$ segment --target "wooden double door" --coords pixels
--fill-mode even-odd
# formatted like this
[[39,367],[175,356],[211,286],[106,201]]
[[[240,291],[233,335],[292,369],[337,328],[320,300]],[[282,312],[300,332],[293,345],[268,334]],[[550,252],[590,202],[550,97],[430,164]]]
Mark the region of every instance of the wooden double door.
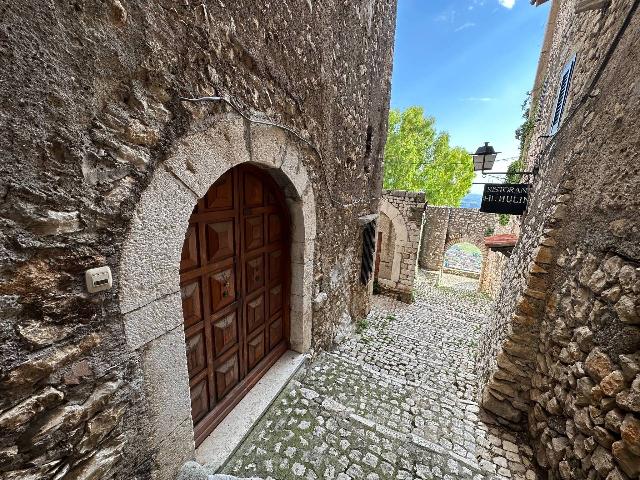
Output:
[[290,268],[290,225],[288,211],[282,191],[268,173],[254,166],[241,165],[225,173],[198,202],[191,216],[182,251],[180,275],[192,412],[197,446],[288,348],[289,338]]

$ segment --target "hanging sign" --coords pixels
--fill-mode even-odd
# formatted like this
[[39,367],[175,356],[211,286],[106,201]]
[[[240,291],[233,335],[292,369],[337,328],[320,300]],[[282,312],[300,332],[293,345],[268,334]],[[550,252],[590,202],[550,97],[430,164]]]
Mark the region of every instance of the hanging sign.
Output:
[[529,184],[485,184],[481,205],[480,212],[518,215],[522,215],[527,208]]

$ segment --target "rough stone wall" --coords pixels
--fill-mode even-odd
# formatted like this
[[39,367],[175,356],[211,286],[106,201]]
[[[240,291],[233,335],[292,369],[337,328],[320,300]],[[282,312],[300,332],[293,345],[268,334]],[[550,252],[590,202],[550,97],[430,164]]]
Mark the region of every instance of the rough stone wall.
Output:
[[[503,275],[505,275],[505,271],[508,264],[508,256],[502,253],[490,250],[487,250],[486,254],[483,258],[479,287],[479,291],[495,299],[500,292]],[[496,224],[493,235],[506,234],[510,234],[519,235],[520,217],[516,216],[509,216],[509,222],[505,225]]]
[[[386,293],[391,294],[406,302],[412,302],[412,294],[418,258],[425,205],[424,193],[392,190],[383,190],[381,209],[382,222],[379,223],[379,232],[382,232],[381,257],[380,271],[377,279],[381,290]],[[388,221],[383,218],[387,217]]]
[[[70,1],[53,0],[44,2],[23,0],[0,5],[0,122],[2,126],[0,176],[0,470],[1,478],[168,478],[193,451],[176,451],[173,458],[158,458],[146,431],[146,396],[140,372],[145,350],[127,351],[117,295],[118,273],[123,241],[140,195],[176,143],[188,132],[192,123],[205,121],[209,114],[234,111],[221,104],[188,105],[178,99],[182,96],[222,95],[231,97],[239,108],[294,128],[315,145],[322,156],[312,154],[307,167],[316,197],[318,231],[313,283],[329,297],[323,307],[314,312],[313,337],[315,347],[330,345],[340,317],[360,317],[367,308],[367,288],[358,284],[361,249],[359,217],[377,211],[381,187],[381,161],[385,139],[395,18],[395,0],[276,2],[142,2],[138,0]],[[101,265],[111,265],[115,286],[104,294],[88,295],[84,283],[84,270]]]
[[489,230],[493,231],[497,223],[497,215],[482,213],[475,209],[469,209],[448,207],[428,206],[425,212],[425,225],[422,234],[419,262],[420,267],[429,270],[439,270],[442,266],[446,250],[455,243],[467,242],[477,245],[485,255],[484,238]]
[[[575,14],[575,1],[560,1],[546,73],[547,91],[541,95],[536,124],[526,162],[541,166],[521,228],[519,241],[508,263],[494,313],[481,346],[481,373],[487,382],[483,392],[483,405],[500,422],[527,426],[533,441],[538,462],[549,470],[549,478],[578,479],[636,479],[640,474],[640,262],[640,200],[637,195],[640,184],[638,114],[640,110],[640,91],[637,78],[640,72],[640,18],[636,2],[614,0],[608,8]],[[577,61],[561,128],[553,138],[546,138],[555,105],[558,80],[565,63],[575,52]]]
[[504,273],[505,265],[507,264],[508,258],[505,254],[491,250],[487,250],[483,259],[478,288],[479,292],[486,294],[492,298],[496,298],[500,290],[502,276]]

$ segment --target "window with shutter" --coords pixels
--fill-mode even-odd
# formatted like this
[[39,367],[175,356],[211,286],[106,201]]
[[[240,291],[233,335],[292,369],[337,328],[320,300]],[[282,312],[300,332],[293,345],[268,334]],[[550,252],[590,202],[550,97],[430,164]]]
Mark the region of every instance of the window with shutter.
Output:
[[573,70],[576,62],[576,56],[574,55],[567,63],[563,69],[556,102],[550,129],[550,135],[554,135],[558,131],[561,121],[564,109],[570,88]]
[[374,264],[375,245],[376,225],[376,221],[373,220],[365,224],[363,231],[363,245],[361,269],[360,276],[360,280],[363,285],[366,285],[370,280]]

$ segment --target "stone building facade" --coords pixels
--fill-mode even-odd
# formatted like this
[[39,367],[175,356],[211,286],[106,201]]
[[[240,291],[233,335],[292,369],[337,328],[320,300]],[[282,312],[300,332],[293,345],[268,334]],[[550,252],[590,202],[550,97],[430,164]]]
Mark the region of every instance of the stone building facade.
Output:
[[382,292],[396,296],[403,301],[412,302],[412,293],[416,270],[424,213],[426,205],[424,193],[416,192],[384,190],[380,204],[380,210],[377,226],[377,246],[375,270],[375,277]]
[[[275,2],[141,2],[137,0],[7,2],[0,7],[1,108],[0,245],[0,475],[3,479],[34,478],[170,478],[194,452],[192,361],[202,355],[185,344],[185,316],[198,313],[190,293],[181,288],[183,266],[192,261],[187,247],[211,241],[217,251],[193,250],[207,256],[235,243],[217,230],[199,238],[187,236],[196,205],[224,204],[222,174],[249,163],[266,175],[289,212],[279,219],[291,229],[283,242],[287,245],[290,311],[287,346],[300,352],[331,346],[339,318],[361,318],[368,309],[368,287],[359,283],[363,230],[357,219],[378,211],[387,120],[396,5],[394,0]],[[86,292],[85,270],[107,265],[113,274],[113,287],[95,295]],[[212,296],[229,297],[229,278],[212,283]],[[221,383],[233,379],[238,370],[229,369],[214,373]],[[244,184],[247,199],[261,191],[259,186]],[[265,213],[278,202],[265,194]],[[186,102],[182,97],[215,97],[201,102]],[[250,230],[262,242],[263,230]],[[277,222],[264,227],[269,237]]]
[[[495,309],[481,345],[484,408],[495,415],[496,421],[527,430],[532,440],[538,463],[547,470],[550,479],[637,479],[640,474],[640,269],[640,202],[639,131],[637,127],[640,109],[640,15],[637,1],[616,0],[603,2],[567,0],[553,2],[532,103],[532,113],[535,125],[527,150],[527,169],[537,165],[541,170],[534,180],[528,208],[521,224],[518,244],[509,260]],[[557,99],[566,98],[563,110]]]

